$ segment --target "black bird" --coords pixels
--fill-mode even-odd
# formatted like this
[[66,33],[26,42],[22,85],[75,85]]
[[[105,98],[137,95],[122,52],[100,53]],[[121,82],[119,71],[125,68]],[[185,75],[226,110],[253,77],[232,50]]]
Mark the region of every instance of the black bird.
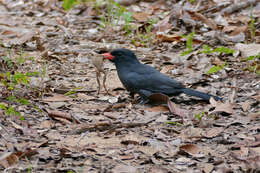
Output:
[[143,101],[147,101],[148,97],[155,93],[162,93],[169,96],[175,96],[184,93],[188,95],[198,97],[204,100],[209,101],[210,97],[212,97],[216,100],[220,100],[222,98],[208,94],[188,88],[185,88],[182,84],[171,78],[161,73],[152,67],[151,66],[140,63],[135,54],[130,50],[121,48],[119,49],[113,49],[110,53],[106,53],[102,54],[105,59],[109,59],[115,64],[119,78],[125,88],[129,91],[131,96],[132,96],[136,93],[140,95]]

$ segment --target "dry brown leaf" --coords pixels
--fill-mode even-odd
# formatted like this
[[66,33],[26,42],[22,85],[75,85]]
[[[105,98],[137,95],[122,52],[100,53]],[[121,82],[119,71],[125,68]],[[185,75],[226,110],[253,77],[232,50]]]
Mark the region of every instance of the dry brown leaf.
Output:
[[11,124],[17,129],[22,130],[25,129],[21,126],[12,121],[11,120]]
[[160,71],[162,73],[166,73],[175,68],[174,67],[173,65],[165,65],[165,67],[164,65]]
[[255,43],[249,44],[245,44],[239,43],[235,45],[235,48],[240,51],[243,58],[247,58],[246,57],[258,55],[260,52],[260,44],[253,44]]
[[191,155],[195,155],[199,154],[201,150],[200,147],[196,146],[198,145],[192,144],[186,144],[184,145],[183,145],[179,147],[180,151],[185,151],[183,152],[187,153]]
[[133,14],[133,18],[137,20],[139,22],[143,22],[147,21],[150,15],[148,13],[142,12],[137,12]]
[[249,120],[256,120],[260,118],[260,111],[255,113],[251,113],[247,116],[251,119]]
[[113,168],[112,171],[112,172],[119,173],[134,173],[138,172],[136,167],[128,165],[123,164],[119,164]]
[[47,108],[48,115],[53,118],[64,122],[67,123],[71,123],[71,122],[73,119],[71,115],[69,113],[55,110],[48,110]]
[[250,111],[251,106],[250,102],[248,100],[239,104],[241,105],[244,112],[248,111],[249,109]]
[[17,32],[10,30],[5,30],[1,32],[1,35],[5,35],[9,36],[10,35],[16,36],[19,34]]
[[12,152],[12,153],[10,152],[3,154],[0,159],[0,164],[5,168],[7,168],[17,163],[20,159],[25,157],[29,158],[34,155],[39,153],[35,150],[27,149],[29,150],[23,151],[25,152],[20,151]]
[[53,122],[49,120],[44,120],[46,121],[42,121],[39,126],[39,128],[41,128],[46,129],[44,128],[49,129],[53,126]]
[[244,157],[248,156],[249,150],[249,148],[244,146],[241,146],[240,149],[240,153],[242,157]]
[[161,103],[166,104],[168,102],[169,98],[167,95],[160,93],[154,93],[150,96],[149,97],[148,99],[152,102],[155,103]]
[[182,117],[186,114],[187,114],[187,111],[180,108],[174,103],[173,103],[167,95],[160,93],[154,93],[148,98],[150,102],[160,104],[167,104],[168,107],[171,113],[175,114]]
[[212,128],[208,130],[206,128],[206,132],[205,130],[202,134],[204,137],[211,138],[218,136],[222,131],[223,133],[223,128],[219,127],[220,128]]
[[202,170],[206,173],[211,173],[214,168],[214,165],[209,163],[203,163],[203,167]]
[[188,114],[187,110],[182,109],[179,107],[169,99],[167,103],[168,107],[169,107],[170,111],[171,112],[181,117],[183,117]]
[[155,107],[150,107],[146,108],[147,111],[152,112],[165,112],[170,110],[165,106],[153,106]]
[[233,31],[238,27],[233,25],[232,25],[228,25],[226,26],[221,30],[225,33],[229,33]]
[[138,150],[143,153],[149,156],[153,156],[154,154],[160,150],[161,149],[155,148],[157,147],[147,146],[138,146]]
[[219,101],[215,101],[213,97],[211,97],[209,101],[212,106],[215,107],[215,110],[209,113],[211,114],[219,112],[224,112],[229,114],[233,114],[234,110],[233,109],[233,105],[230,103],[223,103]]
[[133,140],[123,140],[122,139],[121,144],[126,145],[132,145],[130,144],[135,145],[139,145],[141,144],[137,141]]
[[222,65],[224,64],[222,63],[226,63],[217,57],[215,57],[212,62],[213,64],[221,66]]
[[170,20],[171,15],[166,16],[163,20],[162,20],[158,22],[155,26],[155,29],[154,30],[158,32],[164,32],[168,30],[172,27],[172,23],[171,25]]
[[157,33],[156,38],[161,42],[172,42],[176,41],[177,42],[181,42],[182,41],[182,37],[181,36],[172,34],[173,35],[158,34]]
[[254,152],[258,155],[260,155],[260,147],[253,147],[249,149]]
[[59,94],[54,94],[53,96],[44,98],[42,101],[45,102],[58,102],[69,101],[74,100],[72,98]]
[[77,93],[77,97],[78,99],[87,100],[93,100],[97,98],[94,96],[89,95],[82,93]]
[[22,154],[22,152],[9,152],[4,154],[3,154],[0,159],[0,164],[5,168],[7,168],[11,166],[12,165],[13,165],[18,162],[20,157]]
[[257,100],[260,100],[260,92],[258,92],[257,95],[253,96],[250,96],[253,98]]
[[230,35],[232,36],[240,34],[241,32],[245,32],[248,28],[248,26],[239,26],[241,27],[236,27]]
[[187,10],[187,11],[191,16],[194,20],[199,20],[204,23],[213,30],[217,30],[217,26],[215,22],[213,21],[212,20],[212,19],[206,17],[200,13],[192,11]]
[[127,155],[120,155],[120,159],[123,160],[131,160],[135,158],[133,154],[129,154]]

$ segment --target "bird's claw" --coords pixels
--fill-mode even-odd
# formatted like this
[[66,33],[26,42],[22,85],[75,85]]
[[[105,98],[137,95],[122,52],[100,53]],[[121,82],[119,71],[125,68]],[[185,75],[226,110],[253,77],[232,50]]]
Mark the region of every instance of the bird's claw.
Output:
[[147,98],[139,97],[137,100],[138,104],[143,105],[149,102],[149,99]]

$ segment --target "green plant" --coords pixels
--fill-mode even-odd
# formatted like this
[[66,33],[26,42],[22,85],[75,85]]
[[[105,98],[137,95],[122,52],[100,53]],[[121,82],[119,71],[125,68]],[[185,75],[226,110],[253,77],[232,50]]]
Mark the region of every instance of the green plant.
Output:
[[199,121],[202,121],[200,120],[204,117],[202,116],[205,116],[205,112],[200,112],[202,113],[197,114],[196,113],[194,117]]
[[74,171],[70,170],[68,171],[66,172],[68,173],[74,173]]
[[1,109],[8,115],[13,115],[20,116],[20,119],[23,120],[24,120],[24,118],[21,114],[20,112],[16,111],[17,110],[13,107],[15,106],[9,105],[5,105],[7,104],[0,103],[0,109]]
[[251,34],[251,38],[254,39],[255,37],[255,18],[253,16],[253,4],[251,4],[250,15],[250,24]]
[[214,49],[212,48],[207,45],[203,45],[202,50],[201,50],[198,52],[208,54],[217,53],[232,54],[236,51],[235,50],[222,46]]
[[176,126],[182,126],[183,124],[179,122],[175,122],[169,121],[170,122],[165,122],[166,124]]
[[69,96],[77,93],[78,91],[79,90],[83,88],[84,87],[79,87],[72,89],[72,90],[67,92],[63,95],[68,96]]
[[132,29],[131,24],[130,26],[130,22],[134,19],[132,19],[133,13],[131,12],[124,12],[123,14],[124,24],[123,28],[125,31],[127,36],[128,35],[131,33]]
[[95,7],[96,7],[95,5],[97,5],[101,3],[97,0],[63,0],[62,8],[63,6],[64,10],[68,11],[69,10],[74,6],[81,3],[86,2],[94,2],[94,6]]
[[258,60],[259,62],[260,56],[260,52],[259,54],[254,56],[250,56],[246,58],[243,58],[242,60],[247,62],[248,61],[252,61],[251,64],[253,65],[247,66],[249,67],[245,68],[251,72],[258,73],[256,74],[260,75],[260,66]]
[[70,10],[72,7],[80,2],[79,0],[63,0],[63,2],[62,7],[66,10]]
[[193,51],[192,44],[194,36],[194,32],[190,33],[189,35],[185,36],[185,35],[181,37],[186,38],[187,38],[186,43],[186,50],[180,54],[182,55],[180,56],[184,56],[191,53]]
[[131,32],[131,27],[130,23],[132,20],[133,13],[126,10],[126,8],[118,3],[112,0],[108,0],[107,3],[107,7],[105,12],[101,17],[102,25],[100,26],[104,28],[107,27],[111,27],[118,26],[118,25],[120,21],[124,21],[123,29],[127,32],[127,34]]
[[28,100],[24,98],[20,98],[19,96],[16,96],[16,92],[22,91],[23,89],[22,85],[23,86],[27,86],[28,85],[30,80],[29,77],[34,73],[28,73],[14,72],[14,74],[13,74],[9,71],[5,73],[2,73],[1,76],[1,82],[4,90],[6,94],[5,98],[8,100],[8,104],[1,104],[0,108],[5,111],[6,114],[9,115],[15,115],[20,116],[21,119],[24,119],[20,112],[16,111],[15,106],[13,105],[17,104],[24,105],[29,105],[29,101]]
[[210,75],[216,73],[221,70],[226,66],[226,63],[221,64],[223,65],[216,65],[210,68],[206,73],[208,75]]
[[136,33],[134,37],[131,41],[132,41],[132,43],[136,45],[136,41],[137,42],[141,43],[142,46],[147,46],[148,43],[151,43],[154,35],[151,31],[152,31],[152,25],[158,22],[158,19],[156,18],[152,19],[149,19],[147,23],[144,27],[144,33],[140,33],[138,27],[136,26],[134,26],[135,33]]
[[249,61],[253,60],[260,59],[260,52],[259,54],[254,56],[250,56],[246,58],[243,58],[243,61]]
[[8,115],[15,115],[20,116],[20,119],[24,119],[23,115],[16,109],[21,105],[30,105],[30,103],[28,99],[23,96],[26,94],[24,94],[26,90],[30,89],[30,78],[33,76],[39,76],[40,72],[23,72],[19,69],[20,64],[21,65],[28,60],[30,60],[31,62],[32,57],[26,58],[25,59],[24,54],[22,50],[21,50],[19,55],[15,58],[16,60],[17,61],[13,61],[11,57],[10,49],[8,52],[8,56],[1,57],[3,60],[7,65],[6,69],[4,73],[0,73],[1,90],[2,98],[4,99],[4,103],[0,103],[0,109],[1,109]]
[[260,74],[260,66],[258,64],[254,64],[254,65],[247,66],[249,67],[247,69],[252,72],[257,73],[259,76]]

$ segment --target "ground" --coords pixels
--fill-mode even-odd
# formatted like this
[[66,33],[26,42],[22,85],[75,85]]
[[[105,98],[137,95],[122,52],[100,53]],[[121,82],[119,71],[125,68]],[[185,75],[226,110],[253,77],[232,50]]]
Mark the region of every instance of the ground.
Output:
[[[0,172],[7,172],[130,172],[203,172],[207,173],[238,172],[260,172],[260,105],[260,82],[259,78],[260,36],[259,28],[260,12],[260,3],[256,1],[236,1],[193,1],[184,0],[178,1],[129,1],[128,6],[124,7],[124,1],[119,1],[119,5],[111,2],[103,3],[92,1],[77,4],[66,11],[62,8],[63,1],[48,0],[24,1],[5,0],[0,2],[0,35],[1,74],[0,151]],[[131,98],[118,78],[115,66],[109,61],[101,61],[99,65],[103,67],[107,75],[106,85],[109,95],[102,86],[99,94],[96,74],[97,70],[93,64],[93,59],[100,57],[100,53],[123,47],[133,50],[141,62],[151,66],[191,88],[222,97],[222,102],[211,101],[207,102],[185,95],[175,96],[173,100],[158,104],[151,103],[143,105],[136,102],[138,96]]]

